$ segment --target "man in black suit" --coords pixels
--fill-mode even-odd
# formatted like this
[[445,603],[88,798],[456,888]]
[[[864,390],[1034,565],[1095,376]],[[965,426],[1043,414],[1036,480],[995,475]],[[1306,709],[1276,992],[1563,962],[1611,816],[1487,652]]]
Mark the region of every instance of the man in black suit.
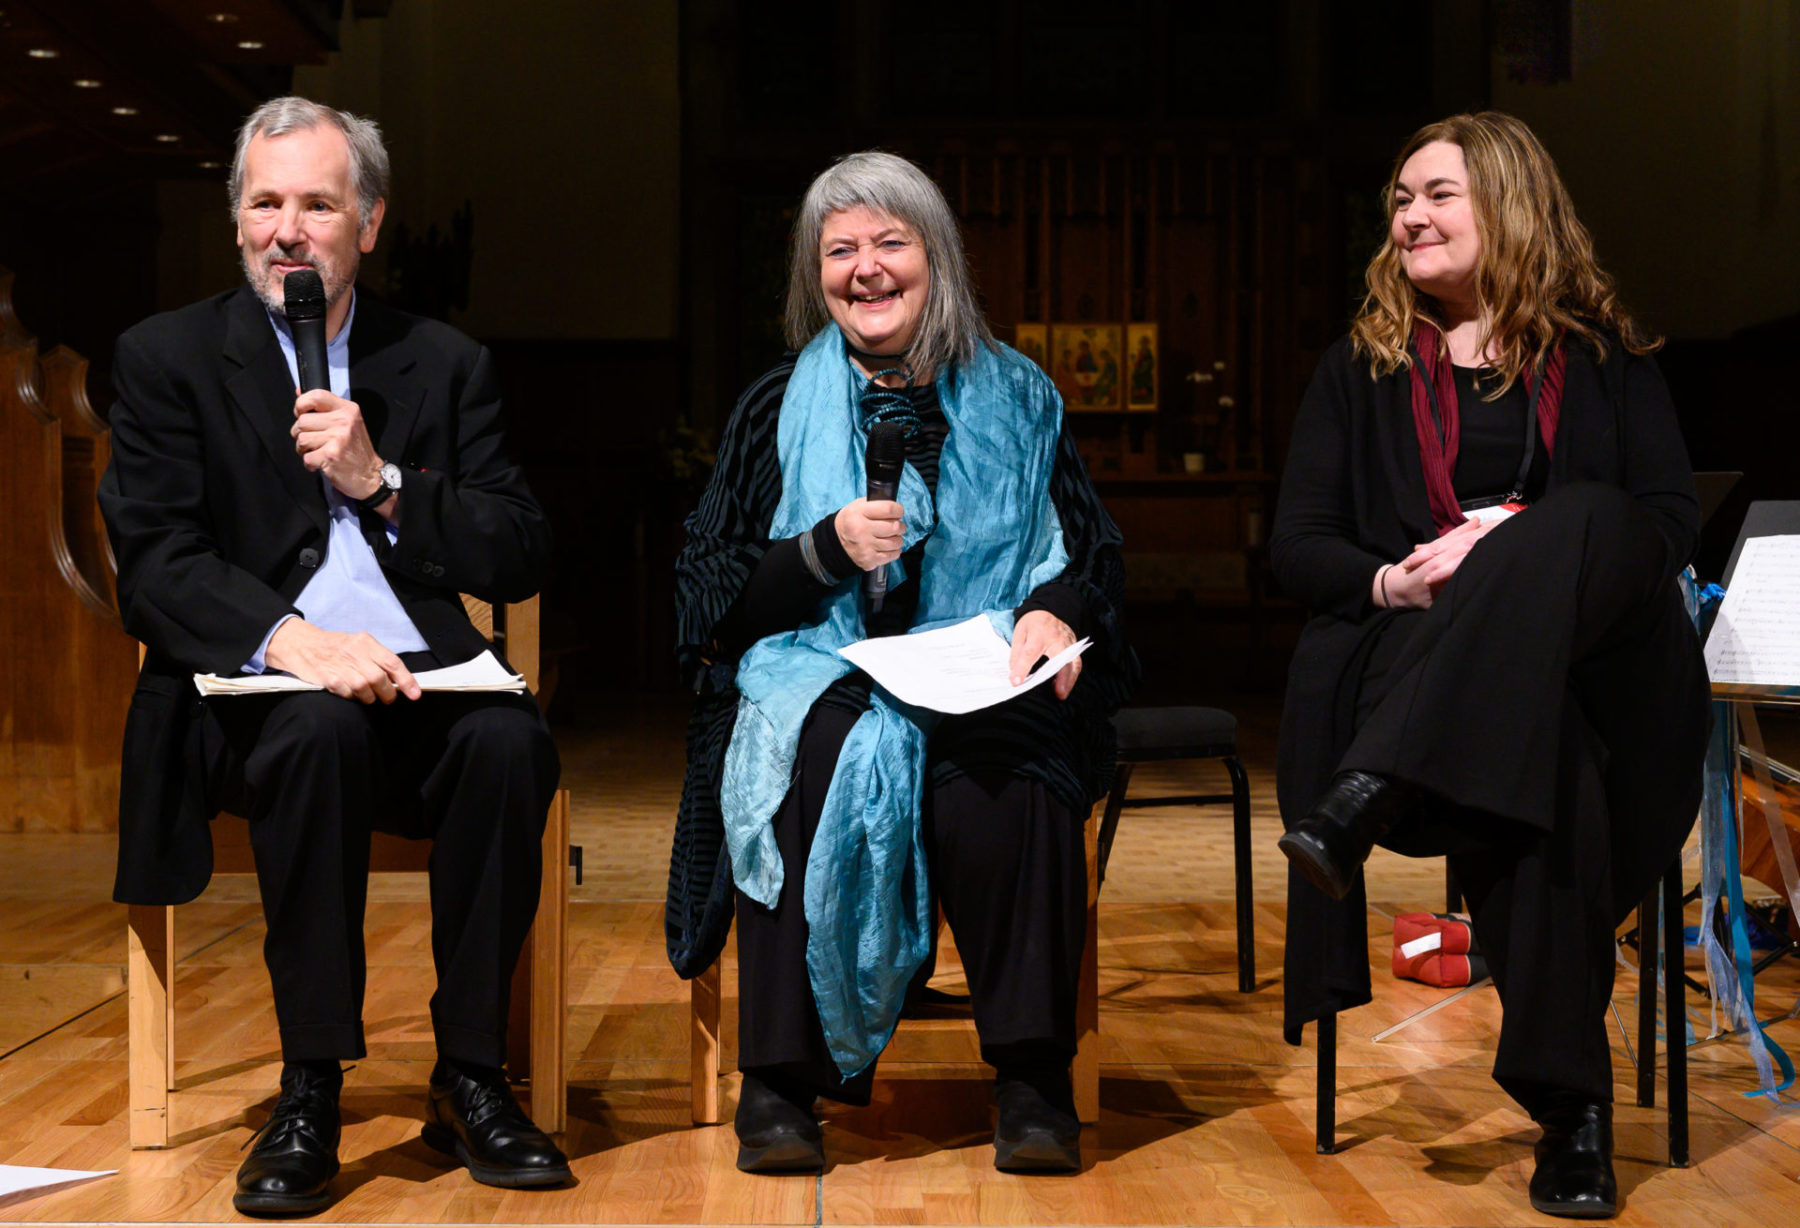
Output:
[[[116,899],[170,905],[198,896],[211,873],[210,817],[223,807],[247,816],[268,931],[265,947],[284,1053],[280,1095],[238,1177],[235,1206],[254,1215],[311,1212],[328,1204],[338,1158],[340,1062],[362,1057],[363,915],[371,828],[429,839],[435,993],[429,1003],[439,1058],[431,1076],[425,1141],[460,1158],[477,1180],[510,1188],[568,1181],[566,1158],[521,1112],[502,1075],[509,982],[537,904],[542,826],[560,774],[555,747],[529,695],[421,694],[413,671],[471,659],[488,646],[464,613],[459,593],[512,602],[535,593],[550,550],[547,525],[521,474],[504,454],[498,393],[488,352],[450,327],[390,309],[353,289],[361,256],[373,250],[385,208],[388,158],[374,123],[295,97],[261,106],[240,130],[230,192],[248,286],[139,324],[117,342],[112,457],[100,497],[117,560],[123,622],[149,649],[126,723]],[[309,267],[325,282],[330,389],[299,394],[293,339],[283,312],[283,277]],[[323,690],[198,700],[192,673],[288,672]]]

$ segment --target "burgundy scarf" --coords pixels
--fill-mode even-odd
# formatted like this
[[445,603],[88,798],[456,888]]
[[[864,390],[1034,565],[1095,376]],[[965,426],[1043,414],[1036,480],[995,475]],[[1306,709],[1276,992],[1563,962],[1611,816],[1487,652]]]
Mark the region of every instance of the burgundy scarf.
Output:
[[[1453,366],[1440,349],[1441,333],[1422,322],[1414,325],[1413,346],[1415,360],[1410,369],[1411,403],[1434,525],[1439,537],[1465,521],[1452,485],[1460,438],[1460,419]],[[1536,393],[1539,430],[1547,453],[1553,453],[1566,365],[1566,346],[1559,338],[1543,368],[1541,393],[1537,389],[1538,372],[1529,368],[1524,376],[1528,393]],[[1435,390],[1444,421],[1442,442],[1432,412],[1427,380]]]

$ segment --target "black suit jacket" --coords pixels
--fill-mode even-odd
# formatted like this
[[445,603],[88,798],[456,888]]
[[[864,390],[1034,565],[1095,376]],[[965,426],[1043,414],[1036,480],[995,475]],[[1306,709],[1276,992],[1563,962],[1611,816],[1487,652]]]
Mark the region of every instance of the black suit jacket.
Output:
[[[199,894],[211,875],[212,855],[194,672],[238,672],[314,574],[327,549],[328,514],[320,475],[307,471],[292,443],[294,384],[264,306],[248,288],[148,319],[120,337],[115,351],[111,462],[100,486],[100,502],[118,564],[119,603],[125,627],[149,650],[128,715],[123,753],[117,900],[129,903],[181,903]],[[401,313],[359,293],[350,341],[350,398],[359,404],[378,454],[405,469],[397,540],[391,546],[378,516],[364,514],[362,527],[398,599],[432,650],[447,661],[468,659],[487,646],[460,604],[463,591],[496,602],[523,600],[537,590],[549,553],[548,527],[520,472],[504,453],[498,388],[487,350],[445,324]]]

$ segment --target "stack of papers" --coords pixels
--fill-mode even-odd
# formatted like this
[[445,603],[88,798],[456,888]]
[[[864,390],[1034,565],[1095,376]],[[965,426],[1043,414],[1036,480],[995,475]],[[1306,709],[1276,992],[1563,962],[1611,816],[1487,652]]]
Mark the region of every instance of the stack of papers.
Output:
[[1085,638],[1053,657],[1014,687],[1009,676],[1011,648],[983,614],[964,622],[933,631],[868,639],[841,648],[838,653],[869,674],[875,681],[905,703],[949,714],[963,714],[1001,703],[1049,681],[1065,665],[1081,655],[1092,643]]
[[[524,678],[507,670],[489,650],[468,662],[415,674],[415,679],[425,692],[524,692],[527,688]],[[272,673],[263,675],[225,676],[210,674],[195,674],[194,683],[202,696],[221,696],[323,690],[322,686],[284,674]]]

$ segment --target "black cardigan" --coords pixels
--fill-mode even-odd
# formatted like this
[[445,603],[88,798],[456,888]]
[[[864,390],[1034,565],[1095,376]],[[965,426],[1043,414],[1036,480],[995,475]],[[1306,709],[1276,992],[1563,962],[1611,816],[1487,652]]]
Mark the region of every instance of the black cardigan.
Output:
[[[769,633],[765,617],[740,619],[746,589],[762,586],[768,564],[778,567],[793,601],[788,613],[794,627],[815,620],[834,589],[803,576],[793,539],[773,543],[768,536],[783,488],[776,442],[781,403],[795,362],[790,358],[752,384],[740,400],[723,433],[713,476],[686,528],[689,536],[676,564],[677,664],[698,695],[688,730],[688,763],[672,851],[665,929],[671,964],[688,978],[709,967],[728,935],[732,909],[731,872],[724,845],[717,792],[736,713],[735,656],[744,648],[742,622],[754,622],[756,635]],[[941,720],[932,738],[934,780],[960,770],[1000,769],[1044,780],[1071,809],[1083,809],[1109,786],[1115,754],[1111,715],[1138,684],[1138,663],[1123,634],[1123,577],[1119,532],[1096,495],[1067,429],[1058,441],[1048,494],[1058,514],[1070,563],[1018,609],[1047,608],[1095,643],[1084,656],[1081,680],[1067,701],[1056,701],[1047,685],[989,710]]]
[[[1285,826],[1303,818],[1324,791],[1354,732],[1342,682],[1390,612],[1374,607],[1370,595],[1376,571],[1435,537],[1411,407],[1408,371],[1375,378],[1344,338],[1323,357],[1296,418],[1270,543],[1272,567],[1282,590],[1314,609],[1290,664],[1278,763],[1278,799]],[[1587,343],[1570,342],[1562,405],[1546,491],[1577,481],[1600,481],[1626,490],[1651,514],[1668,544],[1667,569],[1672,578],[1692,558],[1700,530],[1691,468],[1666,384],[1652,358],[1630,354],[1611,337],[1603,359]],[[1289,872],[1284,1035],[1297,1044],[1305,1022],[1370,1000],[1366,906],[1361,881],[1344,901],[1332,902],[1299,875]]]

